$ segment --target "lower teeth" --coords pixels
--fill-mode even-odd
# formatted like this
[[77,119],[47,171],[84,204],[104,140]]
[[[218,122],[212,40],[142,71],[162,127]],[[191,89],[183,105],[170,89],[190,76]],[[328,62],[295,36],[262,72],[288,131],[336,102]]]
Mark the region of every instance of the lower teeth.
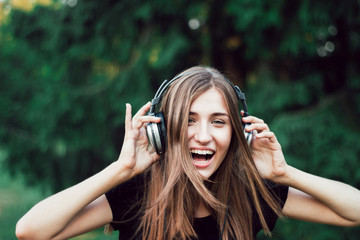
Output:
[[210,161],[210,159],[208,160],[204,160],[200,161],[196,160],[192,160],[196,163],[205,163]]

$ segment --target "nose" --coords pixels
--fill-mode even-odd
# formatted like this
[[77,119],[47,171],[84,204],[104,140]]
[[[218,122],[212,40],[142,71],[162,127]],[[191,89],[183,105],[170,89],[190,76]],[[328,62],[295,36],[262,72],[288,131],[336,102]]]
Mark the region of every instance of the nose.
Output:
[[202,144],[206,144],[210,142],[212,139],[211,133],[209,128],[207,124],[199,124],[199,125],[194,136],[194,139],[198,142]]

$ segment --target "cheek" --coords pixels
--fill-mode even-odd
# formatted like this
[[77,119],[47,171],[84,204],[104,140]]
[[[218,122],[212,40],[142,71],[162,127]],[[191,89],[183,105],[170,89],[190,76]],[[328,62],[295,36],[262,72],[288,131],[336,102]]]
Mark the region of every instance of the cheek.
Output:
[[222,146],[221,146],[224,153],[223,152],[224,156],[227,152],[229,148],[231,140],[231,137],[228,138],[223,140],[222,142]]
[[188,139],[189,141],[192,137],[193,139],[194,133],[194,132],[191,127],[188,127],[188,131],[187,129],[188,135]]
[[218,145],[223,151],[227,152],[228,149],[230,145],[232,133],[231,130],[227,130],[229,131],[225,131],[220,134],[219,133],[217,139]]

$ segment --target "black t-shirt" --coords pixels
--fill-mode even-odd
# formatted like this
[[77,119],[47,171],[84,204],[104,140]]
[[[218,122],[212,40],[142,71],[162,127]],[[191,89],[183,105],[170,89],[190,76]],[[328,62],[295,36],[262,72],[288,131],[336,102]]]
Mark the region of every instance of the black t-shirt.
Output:
[[[140,223],[140,217],[138,213],[141,204],[135,204],[140,202],[143,195],[144,187],[143,176],[138,176],[120,185],[105,194],[106,196],[111,208],[113,216],[113,221],[111,224],[115,230],[119,230],[119,240],[131,239]],[[216,219],[212,215],[202,218],[195,218],[193,225],[194,229],[198,236],[198,240],[219,240],[219,230]],[[283,207],[286,200],[288,192],[288,187],[275,184],[269,181],[265,184],[274,194],[279,201],[281,208]],[[264,216],[270,230],[274,229],[278,217],[266,203],[264,200],[261,200]],[[257,214],[255,209],[253,209],[254,214],[253,217],[253,226],[254,238],[255,240],[258,233],[262,228]],[[134,238],[138,240],[142,238]]]

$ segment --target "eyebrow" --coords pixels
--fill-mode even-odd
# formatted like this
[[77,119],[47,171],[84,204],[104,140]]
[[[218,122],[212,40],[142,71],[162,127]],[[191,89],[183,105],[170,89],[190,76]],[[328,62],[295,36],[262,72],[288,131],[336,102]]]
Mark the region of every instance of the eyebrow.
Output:
[[[221,112],[215,112],[210,115],[212,116],[225,116],[229,118],[229,115],[227,113]],[[189,115],[198,115],[198,113],[194,112],[192,112],[190,111]]]

